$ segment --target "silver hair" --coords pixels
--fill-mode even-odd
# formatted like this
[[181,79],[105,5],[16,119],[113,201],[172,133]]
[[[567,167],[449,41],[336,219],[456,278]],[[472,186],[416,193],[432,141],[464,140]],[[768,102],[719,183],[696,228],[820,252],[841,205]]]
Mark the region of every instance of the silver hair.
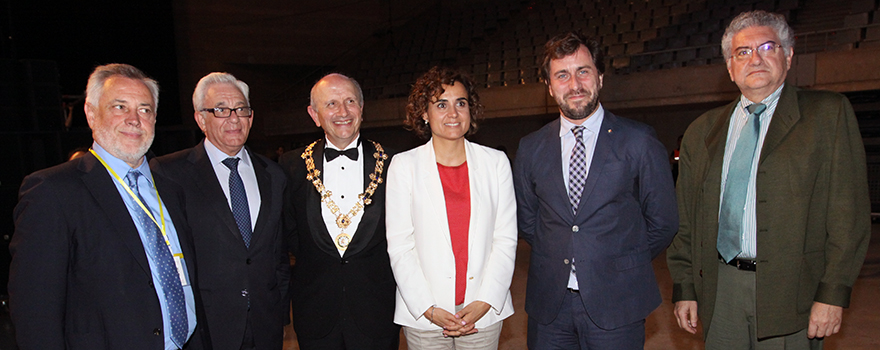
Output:
[[159,91],[159,87],[157,82],[149,77],[136,67],[126,64],[113,63],[96,67],[89,77],[86,92],[86,103],[98,108],[98,103],[103,93],[104,82],[113,76],[118,75],[123,77],[142,81],[149,90],[152,96],[154,104],[154,110],[158,109]]
[[771,13],[761,10],[757,10],[742,13],[735,17],[726,29],[722,39],[722,52],[725,59],[729,59],[732,55],[731,48],[733,37],[740,31],[751,27],[764,26],[772,28],[778,37],[783,42],[779,43],[787,56],[792,56],[795,40],[793,31],[789,26],[784,16],[779,14]]
[[363,107],[364,103],[364,100],[362,88],[356,80],[343,74],[339,73],[331,73],[325,75],[314,84],[310,92],[310,105],[313,109],[317,108],[315,101],[315,94],[318,83],[328,76],[334,75],[342,77],[350,81],[357,91],[360,106]]
[[231,74],[223,72],[213,72],[200,79],[195,88],[192,99],[194,110],[199,111],[204,108],[203,104],[208,90],[211,85],[224,83],[231,84],[237,87],[245,98],[247,104],[250,105],[249,98],[249,86],[244,82],[236,78]]

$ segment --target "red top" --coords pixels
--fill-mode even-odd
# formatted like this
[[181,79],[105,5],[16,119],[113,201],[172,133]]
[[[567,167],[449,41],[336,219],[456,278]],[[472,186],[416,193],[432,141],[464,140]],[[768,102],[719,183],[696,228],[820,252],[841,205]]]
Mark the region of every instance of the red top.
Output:
[[470,198],[467,162],[458,166],[448,167],[437,163],[440,177],[444,193],[448,223],[453,253],[455,258],[455,269],[456,273],[455,284],[455,305],[464,304],[467,278],[468,244],[468,237],[470,213]]

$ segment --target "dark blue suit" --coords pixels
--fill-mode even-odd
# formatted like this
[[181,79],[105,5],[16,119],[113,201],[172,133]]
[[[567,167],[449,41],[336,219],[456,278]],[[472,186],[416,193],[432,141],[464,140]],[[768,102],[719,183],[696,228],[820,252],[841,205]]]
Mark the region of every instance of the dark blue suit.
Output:
[[576,261],[580,297],[592,323],[604,330],[610,330],[642,320],[659,305],[661,300],[651,261],[667,247],[678,229],[678,218],[672,178],[664,147],[657,139],[652,128],[644,124],[616,116],[606,111],[598,136],[591,165],[576,216],[572,212],[562,173],[559,118],[521,139],[514,165],[514,177],[518,208],[518,223],[522,236],[532,247],[525,308],[532,322],[548,324],[556,319],[567,293],[567,286],[571,268],[569,259]]

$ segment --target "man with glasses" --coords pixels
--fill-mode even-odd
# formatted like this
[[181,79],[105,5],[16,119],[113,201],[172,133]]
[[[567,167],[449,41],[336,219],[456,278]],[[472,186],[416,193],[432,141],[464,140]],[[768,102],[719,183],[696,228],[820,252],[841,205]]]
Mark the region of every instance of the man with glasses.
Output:
[[678,188],[680,230],[666,254],[674,283],[673,298],[678,326],[694,334],[701,319],[707,349],[821,349],[823,338],[839,332],[843,308],[849,305],[851,289],[865,257],[870,231],[870,207],[866,175],[866,158],[856,118],[848,100],[840,94],[799,89],[784,83],[793,57],[794,34],[781,15],[758,11],[739,14],[727,28],[721,44],[731,78],[743,94],[729,105],[706,112],[688,127],[681,146]]
[[282,196],[287,180],[277,164],[245,147],[254,114],[249,102],[249,85],[229,74],[214,72],[199,80],[193,95],[194,118],[205,135],[204,141],[194,147],[152,160],[154,169],[179,183],[184,189],[188,222],[193,232],[201,287],[208,324],[214,349],[282,349],[283,327],[287,319],[287,292],[289,281],[289,259],[281,230]]

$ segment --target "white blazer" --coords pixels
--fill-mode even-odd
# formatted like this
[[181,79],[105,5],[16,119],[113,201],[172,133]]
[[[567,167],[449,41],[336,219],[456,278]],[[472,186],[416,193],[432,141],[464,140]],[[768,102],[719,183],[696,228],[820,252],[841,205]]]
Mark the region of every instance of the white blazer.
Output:
[[[441,329],[422,315],[433,305],[455,314],[455,264],[447,218],[445,199],[431,139],[424,145],[394,156],[388,170],[386,189],[386,229],[388,248],[392,268],[397,284],[396,304],[394,322],[401,325],[426,330]],[[464,306],[478,299],[489,304],[492,308],[475,324],[478,330],[505,319],[514,312],[509,288],[514,270],[517,241],[516,204],[509,161],[504,153],[465,140],[471,205],[468,239],[467,283]]]

